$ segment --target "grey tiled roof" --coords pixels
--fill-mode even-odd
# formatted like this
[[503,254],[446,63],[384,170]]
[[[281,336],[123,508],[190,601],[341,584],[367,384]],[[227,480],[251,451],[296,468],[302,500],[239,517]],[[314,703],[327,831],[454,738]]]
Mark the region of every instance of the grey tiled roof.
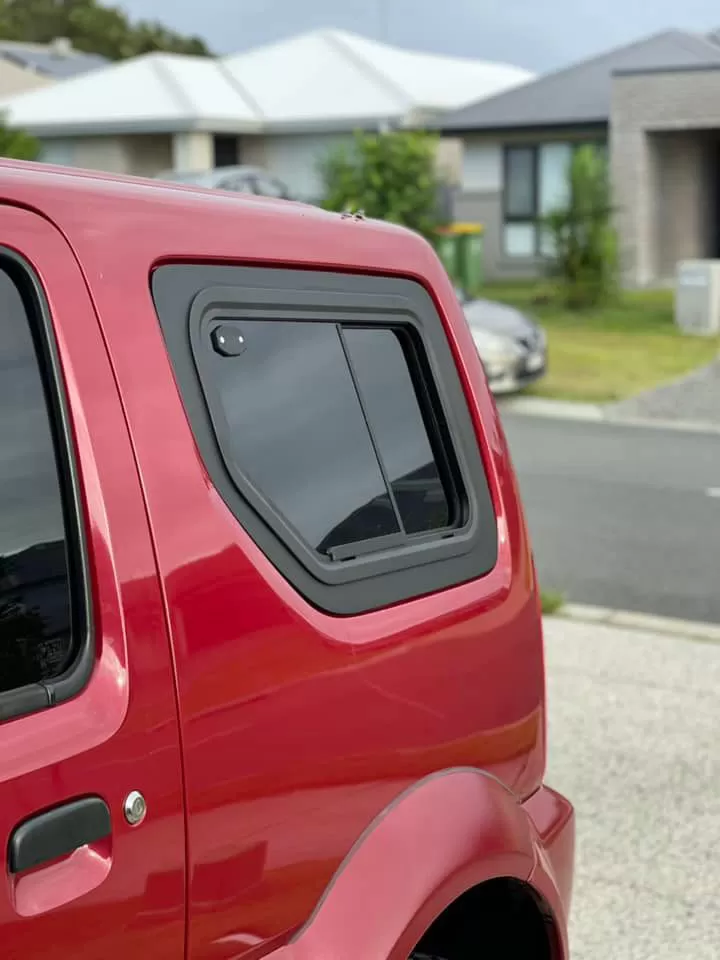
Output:
[[56,50],[50,45],[26,44],[0,40],[0,57],[39,74],[58,79],[70,78],[106,65],[108,59],[96,54],[88,54],[72,49],[67,53]]
[[448,114],[441,120],[439,126],[446,131],[516,128],[605,122],[609,119],[612,76],[616,71],[628,70],[677,69],[720,64],[720,43],[702,35],[676,30],[670,30],[548,74],[499,95],[480,101]]

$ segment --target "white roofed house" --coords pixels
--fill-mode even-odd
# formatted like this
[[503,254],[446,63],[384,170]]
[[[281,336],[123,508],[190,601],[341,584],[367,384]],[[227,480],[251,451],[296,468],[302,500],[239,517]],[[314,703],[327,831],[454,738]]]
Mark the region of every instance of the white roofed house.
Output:
[[221,151],[227,137],[233,142],[242,133],[257,132],[261,126],[260,114],[219,61],[175,54],[153,53],[112,64],[43,89],[15,97],[0,103],[8,124],[23,128],[42,140],[44,161],[116,172],[151,176],[167,168],[209,168],[217,161],[213,149]]
[[517,86],[533,76],[519,67],[482,61],[447,57],[401,49],[340,30],[326,29],[304,34],[225,59],[228,69],[261,105],[266,122],[264,135],[256,140],[254,160],[282,178],[300,197],[313,198],[320,192],[319,163],[329,150],[357,129],[374,130],[405,126],[422,126],[438,118],[445,111]]
[[167,169],[194,170],[245,163],[264,167],[287,183],[294,195],[312,200],[320,191],[318,164],[331,147],[357,129],[373,130],[430,124],[445,112],[516,86],[532,78],[527,71],[508,65],[439,56],[399,49],[339,30],[322,29],[219,60],[155,53],[107,66],[93,72],[1,103],[10,124],[23,128],[42,139],[46,161],[150,176]]

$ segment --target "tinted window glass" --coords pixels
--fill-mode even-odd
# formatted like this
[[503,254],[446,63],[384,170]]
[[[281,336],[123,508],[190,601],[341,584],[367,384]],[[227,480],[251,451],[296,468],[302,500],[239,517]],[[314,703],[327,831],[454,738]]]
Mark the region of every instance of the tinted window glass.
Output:
[[370,329],[346,328],[344,332],[348,352],[379,454],[398,506],[405,531],[412,534],[447,527],[450,522],[450,511],[403,347],[403,340],[409,348],[409,339],[403,334],[402,339],[394,330],[379,328]]
[[38,361],[21,295],[8,275],[0,270],[0,692],[18,688],[37,681],[54,679],[66,669],[71,650],[70,631],[70,598],[61,491],[47,404]]
[[525,218],[535,217],[535,156],[533,147],[509,148],[506,153],[505,214],[510,217]]
[[226,439],[234,465],[314,549],[327,553],[332,547],[398,533],[399,527],[371,441],[336,326],[329,323],[247,321],[237,324],[246,345],[239,357],[224,357],[213,353],[212,368],[228,430]]

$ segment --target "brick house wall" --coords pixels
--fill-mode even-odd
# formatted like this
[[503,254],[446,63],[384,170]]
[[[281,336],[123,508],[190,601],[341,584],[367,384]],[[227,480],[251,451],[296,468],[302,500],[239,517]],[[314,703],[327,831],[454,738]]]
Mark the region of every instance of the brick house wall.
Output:
[[647,286],[672,279],[678,259],[717,255],[717,198],[719,174],[714,173],[720,135],[720,68],[706,67],[699,69],[618,73],[613,80],[610,128],[611,171],[624,279],[628,286]]

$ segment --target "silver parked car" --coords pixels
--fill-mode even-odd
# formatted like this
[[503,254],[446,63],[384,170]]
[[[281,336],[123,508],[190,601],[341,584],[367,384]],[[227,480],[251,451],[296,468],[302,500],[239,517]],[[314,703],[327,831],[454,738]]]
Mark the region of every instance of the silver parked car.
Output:
[[492,392],[496,394],[514,393],[545,375],[547,367],[547,340],[545,331],[518,309],[501,303],[480,298],[469,300],[458,290],[459,297]]
[[289,189],[282,181],[260,168],[246,165],[220,167],[205,171],[169,171],[158,174],[156,178],[171,182],[193,185],[207,188],[254,194],[291,200]]

